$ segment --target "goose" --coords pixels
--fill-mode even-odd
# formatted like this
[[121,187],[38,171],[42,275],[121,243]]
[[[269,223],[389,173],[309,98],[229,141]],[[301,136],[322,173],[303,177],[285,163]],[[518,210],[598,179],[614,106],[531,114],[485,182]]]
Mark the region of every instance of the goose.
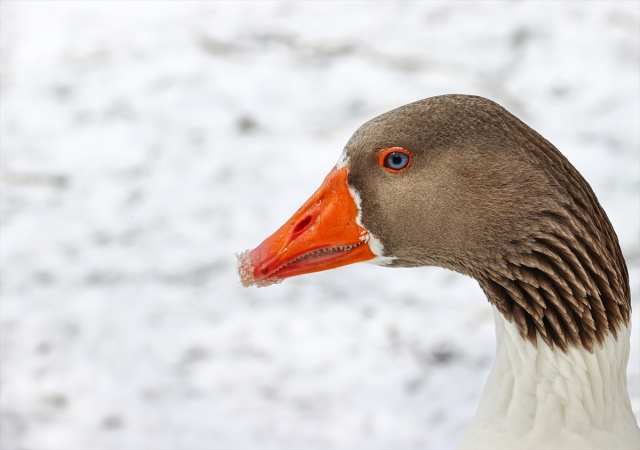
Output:
[[320,187],[284,225],[253,250],[239,254],[238,272],[243,285],[266,286],[290,277],[366,261],[391,267],[440,266],[476,279],[493,308],[497,342],[496,356],[476,413],[460,443],[460,448],[517,449],[640,448],[640,429],[632,410],[626,386],[626,372],[630,343],[630,293],[627,268],[614,229],[587,181],[551,143],[495,102],[478,96],[446,95],[421,100],[384,113],[361,126],[348,141],[338,161]]

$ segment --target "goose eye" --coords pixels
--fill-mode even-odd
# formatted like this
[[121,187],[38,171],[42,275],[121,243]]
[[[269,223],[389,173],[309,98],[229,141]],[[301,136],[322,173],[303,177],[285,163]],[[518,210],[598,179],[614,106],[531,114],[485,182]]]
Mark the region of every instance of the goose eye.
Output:
[[393,147],[395,148],[390,148],[383,151],[379,158],[379,165],[383,167],[389,172],[396,173],[404,171],[411,165],[412,155],[409,151],[399,147]]

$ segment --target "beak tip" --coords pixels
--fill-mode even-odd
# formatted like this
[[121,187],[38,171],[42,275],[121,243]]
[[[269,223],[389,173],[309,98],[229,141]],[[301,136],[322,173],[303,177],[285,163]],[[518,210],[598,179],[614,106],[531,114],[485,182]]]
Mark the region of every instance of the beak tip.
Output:
[[238,274],[240,278],[241,284],[245,287],[255,286],[262,287],[278,283],[282,281],[273,277],[266,277],[261,272],[259,264],[261,260],[261,249],[259,247],[253,250],[249,250],[236,254],[238,261]]
[[251,251],[247,250],[236,254],[237,260],[237,268],[241,283],[244,287],[248,287],[254,284],[253,281],[255,278],[253,272],[253,266],[249,256]]

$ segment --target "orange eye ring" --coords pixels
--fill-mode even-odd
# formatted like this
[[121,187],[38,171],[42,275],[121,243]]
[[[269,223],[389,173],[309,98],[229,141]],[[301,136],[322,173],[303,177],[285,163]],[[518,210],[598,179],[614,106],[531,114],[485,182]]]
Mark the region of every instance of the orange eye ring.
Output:
[[413,156],[408,150],[400,147],[394,147],[383,150],[378,159],[379,165],[389,172],[392,173],[400,173],[405,171],[410,167]]

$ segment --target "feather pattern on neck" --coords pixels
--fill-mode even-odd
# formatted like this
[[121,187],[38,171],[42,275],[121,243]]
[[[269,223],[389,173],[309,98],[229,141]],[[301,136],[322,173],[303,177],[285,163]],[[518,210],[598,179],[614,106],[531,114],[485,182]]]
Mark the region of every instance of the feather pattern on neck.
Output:
[[537,156],[530,164],[541,166],[550,174],[549,180],[563,180],[554,188],[558,199],[552,203],[554,207],[533,212],[538,228],[523,239],[511,242],[510,252],[488,269],[475,275],[488,298],[507,319],[515,323],[523,336],[535,345],[538,334],[547,345],[556,346],[566,352],[570,346],[582,346],[590,352],[610,334],[615,338],[620,328],[629,324],[631,307],[627,267],[612,225],[587,182],[556,148],[533,130],[511,115],[501,118],[515,135],[521,134],[521,144],[530,148],[530,154]]

